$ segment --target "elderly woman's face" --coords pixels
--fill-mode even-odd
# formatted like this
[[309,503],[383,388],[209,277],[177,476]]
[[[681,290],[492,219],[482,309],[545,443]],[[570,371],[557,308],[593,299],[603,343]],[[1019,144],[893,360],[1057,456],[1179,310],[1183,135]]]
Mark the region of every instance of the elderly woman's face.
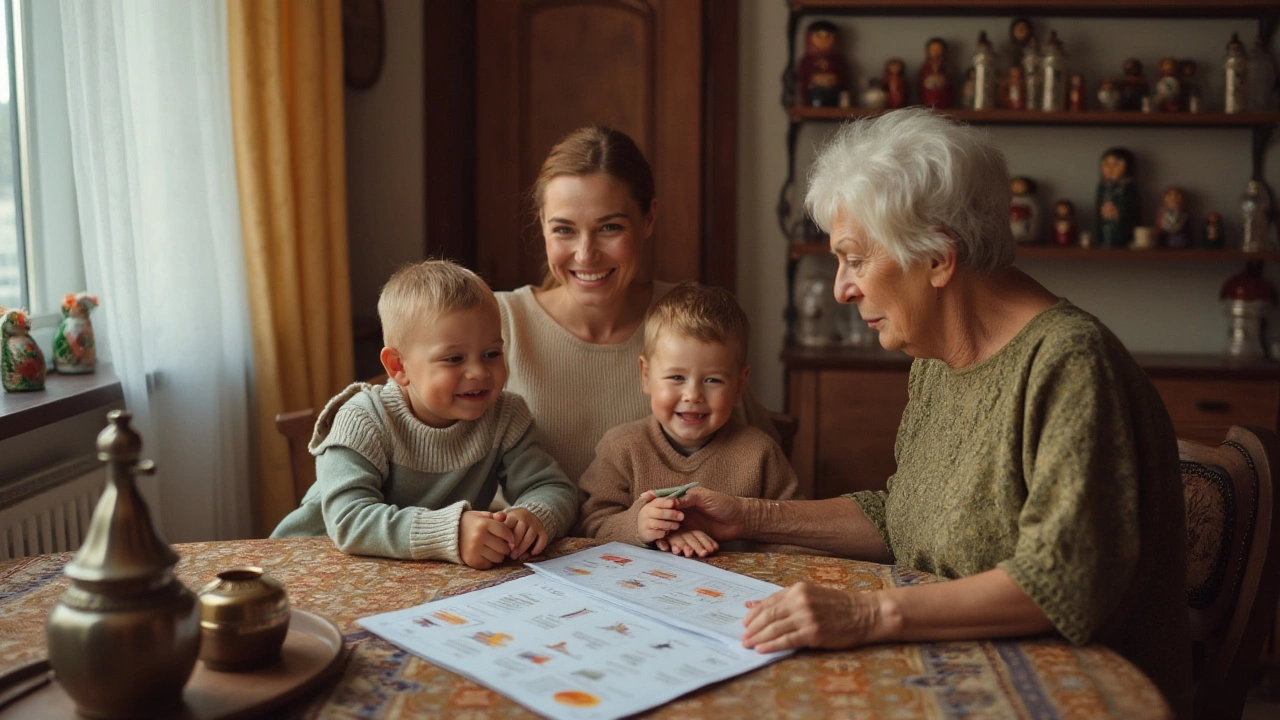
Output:
[[655,216],[654,211],[642,212],[626,183],[606,174],[599,173],[583,176],[559,176],[546,185],[541,215],[541,221],[550,272],[567,292],[581,304],[589,306],[608,306],[625,298],[627,290],[640,270],[643,244],[652,233]]
[[885,349],[901,350],[921,358],[919,340],[935,304],[936,292],[929,279],[927,262],[915,262],[906,272],[880,243],[869,237],[859,224],[841,212],[834,220],[831,235],[831,249],[839,264],[834,289],[837,302],[856,304],[862,317],[872,329],[878,331],[880,343]]

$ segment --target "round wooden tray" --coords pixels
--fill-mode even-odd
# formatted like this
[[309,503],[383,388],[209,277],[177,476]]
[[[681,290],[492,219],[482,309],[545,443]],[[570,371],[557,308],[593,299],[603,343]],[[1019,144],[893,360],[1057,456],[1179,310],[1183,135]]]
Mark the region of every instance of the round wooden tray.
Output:
[[[338,628],[327,619],[294,608],[279,662],[254,671],[240,673],[220,672],[206,668],[202,662],[198,662],[183,692],[185,705],[181,713],[171,716],[173,720],[237,720],[256,716],[302,695],[316,686],[339,666],[344,642]],[[26,694],[0,709],[0,718],[79,718],[74,703],[55,679]],[[22,669],[22,678],[30,678],[49,671],[48,660]]]

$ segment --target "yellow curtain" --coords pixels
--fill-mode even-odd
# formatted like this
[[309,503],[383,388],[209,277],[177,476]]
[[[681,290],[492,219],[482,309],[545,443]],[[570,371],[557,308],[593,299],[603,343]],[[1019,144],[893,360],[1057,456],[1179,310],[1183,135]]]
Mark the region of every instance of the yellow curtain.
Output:
[[255,488],[255,530],[264,535],[295,505],[286,441],[273,428],[276,413],[319,406],[353,378],[347,239],[341,23],[341,0],[227,0],[233,122],[242,228],[246,255],[256,370],[255,412],[259,475]]

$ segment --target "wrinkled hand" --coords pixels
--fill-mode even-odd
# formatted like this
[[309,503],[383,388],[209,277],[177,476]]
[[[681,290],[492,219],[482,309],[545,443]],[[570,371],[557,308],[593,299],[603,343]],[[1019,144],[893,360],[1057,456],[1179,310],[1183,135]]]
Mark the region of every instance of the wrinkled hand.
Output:
[[683,511],[684,520],[678,525],[681,531],[700,531],[719,542],[724,542],[742,538],[745,531],[747,507],[743,499],[697,486],[677,500],[679,510]]
[[642,543],[651,543],[657,541],[661,548],[663,539],[669,533],[680,529],[680,521],[684,519],[684,514],[677,510],[677,500],[672,498],[657,498],[651,491],[647,491],[636,499],[636,505],[642,505],[637,516],[637,535]]
[[478,569],[488,569],[504,561],[515,542],[514,533],[504,523],[507,512],[492,513],[485,511],[463,511],[461,518],[459,532],[459,553],[463,562],[468,566]]
[[496,515],[505,515],[502,521],[512,532],[513,538],[509,553],[514,560],[522,560],[529,555],[539,555],[545,548],[549,539],[545,527],[538,517],[526,508],[512,507]]
[[874,642],[880,615],[876,593],[859,593],[815,586],[801,581],[762,600],[748,602],[749,612],[744,621],[743,647],[762,653],[805,647],[832,649],[843,649]]
[[658,542],[660,549],[669,550],[674,554],[686,557],[706,557],[719,549],[719,544],[704,532],[696,531],[681,531],[669,534]]

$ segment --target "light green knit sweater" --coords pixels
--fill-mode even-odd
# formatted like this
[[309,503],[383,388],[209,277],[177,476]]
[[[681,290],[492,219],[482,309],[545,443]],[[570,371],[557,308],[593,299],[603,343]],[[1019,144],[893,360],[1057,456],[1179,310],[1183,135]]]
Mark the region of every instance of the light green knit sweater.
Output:
[[524,507],[540,519],[552,540],[565,534],[577,515],[576,490],[542,446],[527,407],[519,396],[505,392],[479,420],[458,422],[447,428],[433,428],[414,418],[400,387],[393,383],[377,386],[353,384],[329,402],[319,417],[309,448],[316,457],[317,482],[308,490],[299,508],[284,518],[271,537],[328,536],[346,553],[422,560],[433,559],[460,562],[458,536],[461,514],[466,510],[487,508],[500,484],[515,507]]
[[896,443],[897,472],[888,480],[888,492],[862,492],[851,495],[876,526],[897,563],[951,578],[969,576],[998,567],[1004,569],[1071,643],[1103,642],[1146,672],[1181,716],[1189,709],[1190,661],[1189,621],[1185,603],[1185,519],[1175,434],[1156,390],[1116,337],[1093,317],[1064,300],[1036,316],[1015,338],[989,359],[958,371],[937,360],[915,360],[910,373],[909,398]]

